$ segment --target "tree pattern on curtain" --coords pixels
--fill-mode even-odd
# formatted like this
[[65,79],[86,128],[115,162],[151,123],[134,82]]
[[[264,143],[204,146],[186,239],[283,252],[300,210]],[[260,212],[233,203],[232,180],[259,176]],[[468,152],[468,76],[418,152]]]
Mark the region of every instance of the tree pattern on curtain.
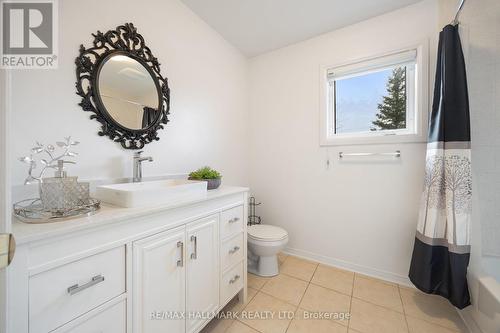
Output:
[[[424,181],[425,187],[423,192],[421,201],[423,205],[420,211],[419,222],[417,229],[423,235],[434,238],[440,238],[447,239],[448,243],[455,245],[462,245],[469,244],[469,235],[472,198],[471,164],[469,156],[451,155],[446,156],[431,154],[426,158],[426,168]],[[459,240],[457,234],[457,219],[465,219],[466,221],[463,225],[463,239]],[[428,213],[433,210],[433,214]],[[447,218],[451,215],[451,219]]]

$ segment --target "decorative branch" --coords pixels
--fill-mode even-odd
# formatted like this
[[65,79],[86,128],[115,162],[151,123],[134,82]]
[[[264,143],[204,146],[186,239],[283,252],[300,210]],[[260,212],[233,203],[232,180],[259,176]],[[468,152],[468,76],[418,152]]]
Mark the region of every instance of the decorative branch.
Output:
[[[58,161],[66,157],[74,157],[79,154],[70,149],[80,143],[77,141],[72,141],[70,137],[65,137],[63,141],[56,142],[57,149],[53,144],[45,145],[37,141],[35,145],[31,150],[31,154],[29,156],[19,157],[20,161],[29,165],[28,176],[23,184],[28,185],[36,182],[40,183],[47,169],[56,169]],[[41,156],[46,155],[46,158],[40,158],[38,162],[34,157],[35,154]],[[36,176],[34,174],[39,164],[41,168]],[[58,149],[62,152],[60,154],[56,154]]]

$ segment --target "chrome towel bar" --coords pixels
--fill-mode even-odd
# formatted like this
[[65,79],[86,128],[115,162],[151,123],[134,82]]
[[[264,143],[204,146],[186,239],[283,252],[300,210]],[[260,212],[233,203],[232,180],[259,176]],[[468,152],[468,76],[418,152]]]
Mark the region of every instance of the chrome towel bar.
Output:
[[399,150],[394,151],[396,152],[381,152],[383,153],[377,152],[365,152],[353,153],[349,153],[339,152],[339,158],[341,158],[349,156],[390,156],[398,158],[401,157],[401,151]]

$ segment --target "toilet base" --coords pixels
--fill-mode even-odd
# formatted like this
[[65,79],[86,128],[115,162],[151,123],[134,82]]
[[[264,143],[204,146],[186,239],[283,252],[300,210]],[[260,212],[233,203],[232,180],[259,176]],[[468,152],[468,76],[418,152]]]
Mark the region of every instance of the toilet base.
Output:
[[253,261],[249,260],[248,272],[259,276],[266,277],[270,277],[275,276],[279,274],[279,268],[278,259],[277,255],[272,255],[270,256],[262,256],[258,257],[258,259]]

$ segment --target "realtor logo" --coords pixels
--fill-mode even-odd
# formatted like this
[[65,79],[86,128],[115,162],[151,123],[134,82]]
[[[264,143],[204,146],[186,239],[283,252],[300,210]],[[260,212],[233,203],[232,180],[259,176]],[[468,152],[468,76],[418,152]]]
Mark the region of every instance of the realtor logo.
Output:
[[2,50],[0,67],[14,69],[44,69],[57,67],[57,36],[56,32],[57,24],[57,2],[54,0],[48,0],[44,1],[2,1],[1,6],[2,30]]

